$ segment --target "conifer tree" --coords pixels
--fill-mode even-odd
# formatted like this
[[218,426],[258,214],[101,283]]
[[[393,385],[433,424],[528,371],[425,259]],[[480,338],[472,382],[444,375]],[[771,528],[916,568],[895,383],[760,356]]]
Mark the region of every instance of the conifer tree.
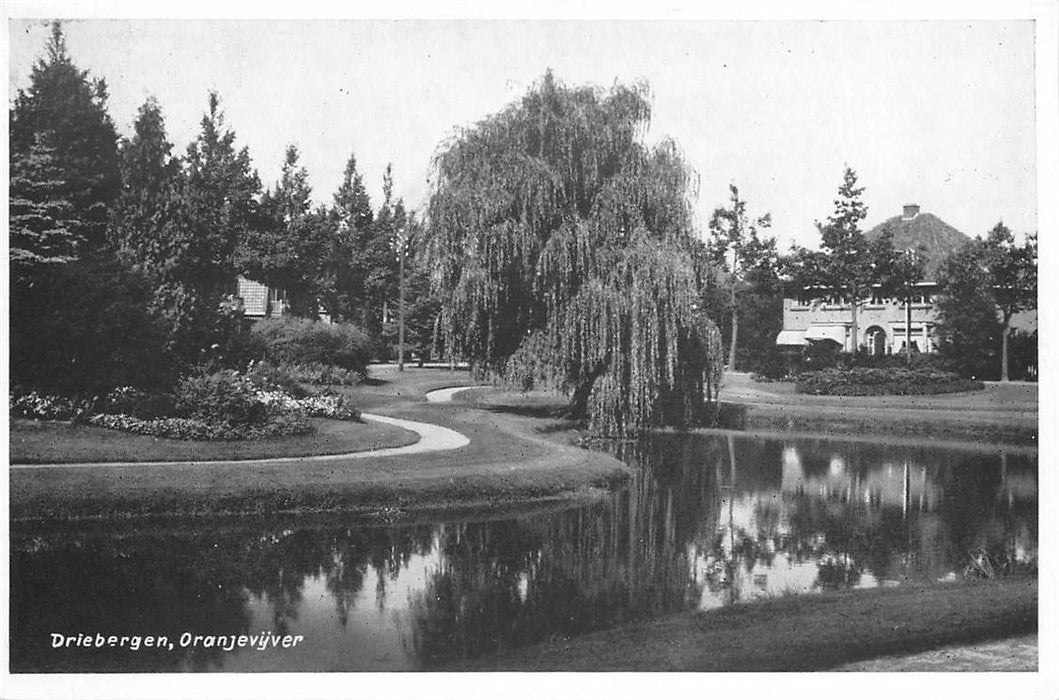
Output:
[[374,218],[369,197],[364,186],[362,175],[358,172],[355,155],[351,154],[347,161],[340,186],[333,196],[332,205],[320,225],[326,227],[325,252],[319,278],[319,296],[325,308],[335,320],[363,322],[362,309],[366,314],[364,285],[367,273],[363,253],[364,246],[369,237]]
[[97,252],[104,247],[111,206],[120,189],[116,130],[106,109],[107,93],[105,80],[88,78],[88,73],[76,67],[67,53],[62,25],[57,20],[53,25],[45,56],[32,67],[30,87],[16,95],[10,114],[10,153],[12,161],[28,158],[34,150],[38,159],[46,150],[55,173],[61,173],[61,179],[51,179],[46,196],[51,200],[63,200],[69,204],[68,228],[73,236],[78,255]]
[[797,248],[792,256],[792,279],[797,293],[832,299],[842,305],[848,304],[850,311],[850,352],[859,351],[859,330],[858,313],[865,300],[870,297],[874,286],[884,284],[894,263],[892,233],[886,232],[874,241],[869,241],[859,225],[867,215],[867,208],[862,201],[863,187],[857,187],[857,173],[847,165],[834,205],[834,210],[825,223],[815,223],[821,235],[821,251],[809,251]]
[[218,298],[231,289],[236,273],[234,254],[237,244],[256,226],[260,224],[257,198],[260,194],[260,179],[252,168],[249,153],[246,147],[236,151],[234,131],[228,130],[217,93],[211,92],[208,99],[208,110],[201,120],[201,130],[196,140],[189,145],[185,159],[187,180],[186,195],[190,221],[194,232],[194,256],[201,264],[201,289],[211,297]]
[[94,394],[118,383],[155,382],[151,360],[156,355],[155,331],[146,316],[147,295],[141,284],[118,266],[108,243],[107,228],[120,186],[116,133],[106,109],[106,85],[75,66],[67,52],[61,23],[54,22],[45,55],[32,68],[29,88],[18,93],[10,110],[10,257],[12,273],[10,291],[10,367],[12,383],[53,391]]
[[73,206],[66,196],[64,174],[55,163],[54,150],[46,145],[47,136],[42,134],[27,152],[12,154],[10,170],[9,193],[10,256],[14,285],[33,285],[35,274],[40,266],[70,263],[77,259],[82,238],[75,232],[79,226]]

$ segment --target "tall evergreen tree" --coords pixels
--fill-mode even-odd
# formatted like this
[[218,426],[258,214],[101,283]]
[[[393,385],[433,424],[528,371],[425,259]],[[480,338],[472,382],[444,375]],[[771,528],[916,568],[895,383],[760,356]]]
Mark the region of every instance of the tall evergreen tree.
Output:
[[371,336],[377,339],[381,338],[384,326],[395,312],[398,293],[398,237],[407,225],[407,214],[402,200],[394,200],[392,166],[388,164],[384,174],[383,187],[384,198],[370,229],[370,235],[364,243],[361,255],[365,269],[364,292],[365,311],[363,315],[366,328]]
[[215,304],[208,289],[201,289],[202,273],[211,260],[201,260],[187,197],[187,180],[180,161],[172,156],[172,146],[167,137],[162,111],[155,98],[149,98],[139,109],[132,137],[123,141],[120,152],[122,169],[123,187],[116,208],[111,234],[120,259],[129,268],[144,278],[152,290],[151,310],[165,329],[167,348],[178,361],[193,363],[201,359],[204,343],[216,341],[209,330],[214,324]]
[[342,221],[352,230],[362,235],[366,234],[373,222],[374,217],[369,198],[364,185],[362,176],[357,169],[356,155],[351,154],[346,163],[341,184],[333,197],[333,207]]
[[196,140],[189,145],[186,157],[187,186],[186,195],[193,232],[196,257],[201,263],[201,289],[213,298],[219,297],[231,289],[235,276],[234,252],[238,243],[259,224],[258,199],[261,187],[257,173],[252,169],[249,153],[246,146],[237,151],[235,147],[235,133],[227,128],[217,92],[210,92],[208,102],[208,110],[201,120],[201,130]]
[[324,262],[330,230],[325,212],[312,209],[311,190],[306,169],[299,164],[300,155],[296,146],[290,144],[286,150],[280,181],[263,196],[261,204],[262,225],[248,230],[241,243],[238,256],[241,269],[252,278],[286,291],[290,312],[302,317],[315,317],[319,311],[319,299],[324,273]]
[[363,252],[365,245],[370,238],[374,217],[369,197],[364,186],[362,175],[358,172],[355,155],[350,155],[345,167],[342,182],[333,196],[333,203],[329,213],[331,232],[329,244],[330,252],[325,258],[321,298],[333,318],[349,321],[355,320],[366,326],[368,308],[365,299],[365,282],[367,274]]
[[11,293],[11,382],[55,391],[94,394],[118,384],[159,382],[155,366],[158,344],[155,329],[145,314],[149,295],[141,282],[115,264],[106,231],[120,186],[116,132],[106,109],[106,84],[101,80],[89,80],[87,72],[78,69],[67,54],[62,26],[55,22],[44,57],[32,68],[30,88],[17,94],[10,113]]
[[12,161],[48,151],[54,171],[62,174],[61,180],[53,180],[47,196],[49,200],[60,199],[70,204],[69,230],[74,236],[79,255],[97,251],[104,246],[111,205],[120,189],[116,131],[106,108],[107,92],[105,81],[101,79],[90,80],[87,72],[76,67],[67,53],[62,25],[56,21],[53,25],[45,56],[32,67],[30,88],[17,94],[10,113],[10,153]]
[[63,264],[76,260],[83,239],[76,232],[80,227],[72,204],[66,197],[64,174],[55,162],[54,149],[45,145],[48,139],[43,134],[26,152],[11,155],[9,194],[10,256],[14,285],[33,285],[41,266]]

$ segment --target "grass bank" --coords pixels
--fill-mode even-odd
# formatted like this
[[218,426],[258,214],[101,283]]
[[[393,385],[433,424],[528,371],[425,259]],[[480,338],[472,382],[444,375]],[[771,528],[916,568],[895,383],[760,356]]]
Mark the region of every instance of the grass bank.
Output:
[[316,433],[309,435],[238,441],[189,441],[153,437],[116,430],[61,422],[13,419],[10,424],[10,459],[13,464],[108,462],[198,461],[244,460],[283,457],[296,457],[347,453],[409,445],[417,440],[417,434],[395,426],[373,422],[361,422],[315,419]]
[[685,614],[489,656],[454,666],[452,670],[502,671],[820,671],[879,656],[913,653],[951,644],[967,644],[1029,633],[1037,630],[1038,579],[1013,577],[928,586],[907,585],[895,588],[834,592],[808,596],[789,597],[732,606],[709,612]]
[[574,447],[574,433],[550,431],[548,420],[476,409],[462,405],[435,405],[422,402],[423,394],[433,388],[471,383],[467,374],[435,370],[410,370],[402,374],[379,372],[371,383],[348,390],[356,405],[387,415],[441,425],[470,437],[470,446],[444,452],[326,461],[294,457],[281,462],[234,464],[189,463],[180,465],[82,466],[12,469],[10,480],[11,516],[15,521],[148,516],[205,516],[345,512],[385,522],[427,512],[496,513],[518,506],[538,506],[589,499],[625,480],[630,468],[608,455]]
[[721,393],[724,427],[742,430],[765,430],[849,436],[897,436],[934,441],[964,441],[1003,445],[1036,446],[1039,439],[1037,385],[990,383],[981,391],[939,395],[847,397],[797,394],[791,382],[756,383],[743,373],[727,373]]

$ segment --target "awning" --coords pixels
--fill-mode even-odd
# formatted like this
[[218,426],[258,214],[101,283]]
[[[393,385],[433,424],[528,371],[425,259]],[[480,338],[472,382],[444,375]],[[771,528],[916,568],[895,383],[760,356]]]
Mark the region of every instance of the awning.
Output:
[[782,330],[778,335],[776,339],[776,345],[781,346],[803,346],[806,342],[804,337],[805,331],[799,330]]
[[812,325],[804,333],[804,337],[807,341],[826,340],[831,340],[844,347],[846,339],[846,330],[844,326],[838,325]]

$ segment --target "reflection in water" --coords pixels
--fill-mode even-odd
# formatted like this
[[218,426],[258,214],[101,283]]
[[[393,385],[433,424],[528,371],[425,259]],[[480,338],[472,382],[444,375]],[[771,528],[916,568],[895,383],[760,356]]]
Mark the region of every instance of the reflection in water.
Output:
[[[615,448],[617,456],[639,467],[629,486],[593,506],[524,519],[383,528],[346,527],[338,515],[329,527],[234,525],[212,528],[68,534],[37,526],[17,526],[12,533],[11,664],[15,671],[322,671],[427,669],[498,650],[577,635],[683,609],[707,609],[761,597],[808,593],[828,589],[931,582],[960,575],[978,554],[1003,570],[1037,568],[1037,454],[990,453],[824,441],[669,435]],[[264,650],[180,647],[180,635],[255,635],[263,630],[306,637],[297,648]],[[51,634],[168,635],[175,649],[51,648]]]

